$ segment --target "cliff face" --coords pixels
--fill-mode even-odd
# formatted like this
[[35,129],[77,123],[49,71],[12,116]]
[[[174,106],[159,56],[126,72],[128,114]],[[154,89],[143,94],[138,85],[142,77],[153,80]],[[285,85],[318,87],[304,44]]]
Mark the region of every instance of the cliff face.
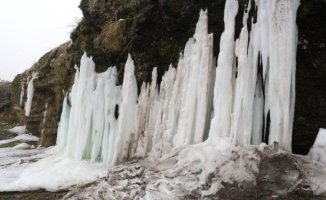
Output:
[[[218,55],[220,36],[224,28],[223,19],[224,1],[213,1],[205,0],[201,1],[191,0],[187,1],[165,0],[150,1],[146,0],[82,0],[80,6],[84,16],[82,20],[71,34],[72,44],[66,43],[46,54],[29,70],[17,76],[13,82],[12,91],[12,107],[21,120],[25,120],[22,111],[23,107],[19,105],[21,86],[22,82],[26,86],[26,79],[35,70],[39,72],[39,78],[34,81],[35,90],[31,113],[30,117],[26,118],[27,127],[31,132],[41,135],[43,129],[41,144],[47,146],[54,144],[56,135],[57,123],[59,119],[64,95],[63,90],[67,91],[71,84],[74,71],[73,66],[79,63],[81,55],[85,51],[92,56],[96,64],[96,71],[101,72],[113,65],[117,66],[120,83],[122,80],[124,63],[128,53],[131,53],[135,61],[136,68],[135,70],[138,86],[144,81],[149,81],[152,68],[158,66],[159,78],[168,67],[170,63],[176,65],[178,58],[178,54],[184,46],[188,38],[193,35],[200,8],[207,8],[209,12],[209,32],[214,33],[214,55]],[[293,146],[294,152],[306,153],[312,144],[319,128],[326,125],[326,90],[325,41],[324,11],[326,7],[324,0],[302,0],[298,15],[299,39],[297,62],[297,93],[295,117]],[[237,33],[240,29],[242,14],[237,15]],[[240,0],[242,5],[247,0]]]

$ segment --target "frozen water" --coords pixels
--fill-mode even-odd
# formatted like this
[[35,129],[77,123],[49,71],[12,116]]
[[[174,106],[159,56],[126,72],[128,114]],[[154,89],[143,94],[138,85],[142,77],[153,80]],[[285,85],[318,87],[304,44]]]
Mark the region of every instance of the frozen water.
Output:
[[26,128],[26,126],[18,126],[14,127],[8,130],[10,132],[18,134],[18,135],[25,134],[28,132]]
[[27,90],[27,100],[25,104],[25,116],[29,116],[30,114],[32,103],[32,101],[34,93],[34,86],[33,82],[37,77],[38,79],[38,73],[36,72],[34,72],[31,79],[29,80]]
[[308,154],[308,156],[312,158],[314,160],[319,161],[325,164],[326,166],[326,129],[324,129],[320,128],[318,134],[314,143]]
[[37,137],[32,135],[26,134],[21,134],[13,138],[5,140],[0,140],[0,145],[2,145],[10,143],[19,141],[22,142],[34,141],[38,141],[40,139]]

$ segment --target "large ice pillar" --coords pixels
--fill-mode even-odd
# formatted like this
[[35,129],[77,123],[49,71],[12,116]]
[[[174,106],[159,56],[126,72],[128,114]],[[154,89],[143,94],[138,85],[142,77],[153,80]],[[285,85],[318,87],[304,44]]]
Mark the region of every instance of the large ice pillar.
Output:
[[233,100],[233,86],[232,82],[233,76],[233,69],[235,44],[234,40],[235,28],[235,17],[238,11],[238,0],[227,0],[225,4],[224,17],[225,29],[221,36],[220,45],[220,52],[218,58],[214,90],[214,98],[213,102],[214,108],[214,116],[211,123],[211,126],[208,138],[208,142],[216,141],[220,137],[228,137],[230,133],[231,119]]
[[157,69],[153,68],[151,85],[143,85],[138,102],[137,115],[136,132],[137,148],[133,147],[136,157],[145,157],[149,151],[157,157],[167,152],[172,148],[194,143],[198,143],[203,141],[205,130],[207,130],[207,121],[210,120],[212,91],[212,84],[214,71],[213,62],[213,35],[208,33],[208,26],[207,11],[201,10],[194,37],[189,39],[185,47],[184,51],[180,56],[177,69],[170,66],[168,71],[163,75],[159,92],[157,85]]
[[34,92],[34,86],[33,82],[37,77],[38,79],[38,73],[36,72],[34,72],[31,79],[29,81],[27,89],[27,99],[25,105],[25,116],[29,116],[30,114],[32,103]]
[[[112,164],[114,148],[114,144],[117,134],[117,120],[115,117],[115,111],[121,102],[121,87],[116,85],[117,77],[117,72],[115,67],[111,67],[106,71],[99,74],[95,72],[95,65],[91,58],[84,54],[81,60],[80,70],[76,67],[75,79],[70,94],[65,97],[58,133],[57,142],[57,146],[65,151],[65,156],[79,160],[84,159],[93,161],[101,161],[107,164]],[[70,105],[67,104],[70,99]]]
[[[270,113],[269,143],[279,142],[281,148],[291,151],[292,126],[293,122],[295,90],[295,68],[296,44],[297,40],[296,13],[299,4],[299,0],[256,0],[257,10],[257,22],[249,21],[251,24],[251,32],[248,31],[248,14],[251,7],[250,2],[243,17],[243,26],[239,38],[234,46],[234,20],[235,16],[238,11],[238,3],[234,0],[227,0],[224,14],[225,30],[221,37],[214,92],[214,115],[211,125],[209,136],[209,141],[213,141],[221,137],[229,137],[236,145],[242,145],[257,144],[263,141],[263,125],[269,123],[266,122],[268,113]],[[260,73],[258,69],[260,65],[262,69]],[[234,62],[236,57],[237,62]],[[264,130],[267,131],[265,126]]]
[[269,7],[258,6],[258,11],[267,12],[268,19],[269,37],[269,64],[269,96],[268,94],[269,100],[271,121],[270,130],[270,136],[269,143],[276,141],[280,143],[280,146],[289,151],[291,151],[292,131],[294,112],[295,92],[295,78],[297,43],[297,34],[296,15],[299,4],[299,0],[283,0],[277,1],[259,0]]
[[117,72],[116,67],[112,68],[111,75],[109,80],[109,84],[106,85],[104,89],[105,97],[105,110],[104,108],[105,116],[105,120],[103,141],[102,148],[102,159],[105,164],[112,164],[114,151],[115,151],[114,143],[116,138],[117,138],[117,133],[118,121],[116,117],[116,112],[118,112],[119,111],[115,109],[119,107],[119,106],[121,102],[121,86],[116,86],[117,80]]
[[137,99],[137,84],[136,79],[134,74],[134,70],[135,66],[130,54],[129,53],[125,68],[122,89],[122,101],[119,110],[119,116],[118,123],[117,136],[114,150],[113,163],[116,164],[123,161],[127,158],[130,151],[129,144],[130,136],[135,135],[134,124],[136,119]]
[[[267,109],[265,109],[265,114],[266,116],[269,109],[270,113],[270,131],[269,144],[275,141],[279,142],[281,147],[287,150],[291,151],[292,131],[294,113],[295,91],[295,78],[296,58],[297,36],[296,14],[299,4],[299,0],[281,0],[277,1],[263,0],[256,0],[258,11],[257,25],[255,25],[256,33],[260,33],[261,40],[256,42],[258,42],[260,46],[259,50],[262,55],[263,67],[265,82],[266,91],[268,91],[267,98],[265,104]],[[265,35],[264,33],[269,33]]]
[[185,77],[183,81],[182,96],[180,107],[180,112],[178,125],[176,134],[174,137],[174,146],[181,146],[189,144],[202,142],[207,118],[208,106],[211,86],[213,66],[212,67],[213,51],[213,35],[208,33],[208,22],[207,11],[201,10],[199,19],[197,23],[195,33],[193,38],[191,38],[185,48],[184,54],[179,61],[184,63],[182,67],[186,68]]

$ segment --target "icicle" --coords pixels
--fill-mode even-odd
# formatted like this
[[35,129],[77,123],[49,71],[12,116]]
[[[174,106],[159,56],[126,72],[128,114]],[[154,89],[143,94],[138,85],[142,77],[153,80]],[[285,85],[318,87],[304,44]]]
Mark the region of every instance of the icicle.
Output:
[[21,84],[21,88],[20,101],[20,106],[23,106],[23,102],[24,104],[23,100],[25,92],[24,85],[23,81]]
[[145,132],[147,123],[148,110],[149,98],[149,88],[146,83],[143,83],[142,85],[140,94],[138,100],[137,109],[137,113],[135,129],[136,136],[135,139],[136,140],[135,147],[133,147],[134,157],[143,157],[146,155],[147,149],[147,145],[149,138],[147,137],[149,136],[144,134],[148,132]]
[[32,103],[32,101],[34,93],[34,87],[33,82],[37,77],[38,79],[38,75],[37,71],[36,73],[34,72],[31,79],[30,79],[28,83],[27,94],[27,100],[25,104],[25,116],[29,116],[30,114]]
[[263,116],[264,110],[264,98],[263,94],[261,78],[260,80],[258,77],[257,82],[254,97],[254,103],[252,121],[252,133],[251,144],[257,145],[261,143],[262,143],[263,139],[262,137],[263,131],[263,124],[264,114]]

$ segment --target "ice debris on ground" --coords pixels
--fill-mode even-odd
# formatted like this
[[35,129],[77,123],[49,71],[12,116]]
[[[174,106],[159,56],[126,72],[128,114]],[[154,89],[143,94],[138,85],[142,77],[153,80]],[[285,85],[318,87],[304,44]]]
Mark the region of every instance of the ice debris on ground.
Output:
[[14,142],[36,142],[40,139],[37,137],[32,135],[26,134],[22,134],[20,135],[19,135],[13,138],[4,140],[0,140],[0,145],[8,144]]
[[325,164],[326,166],[326,129],[320,128],[314,143],[308,154],[313,160],[319,161]]

